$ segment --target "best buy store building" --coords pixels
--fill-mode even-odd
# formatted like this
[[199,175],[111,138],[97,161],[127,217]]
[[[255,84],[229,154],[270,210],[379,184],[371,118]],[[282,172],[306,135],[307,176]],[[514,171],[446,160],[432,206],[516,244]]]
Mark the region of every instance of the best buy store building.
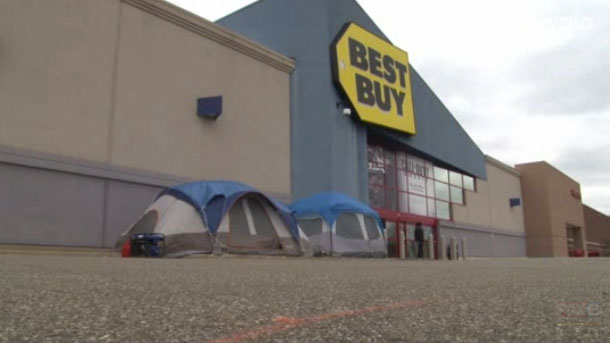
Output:
[[[219,20],[220,24],[294,59],[297,67],[291,76],[291,131],[292,191],[295,198],[330,189],[344,192],[368,203],[380,212],[386,223],[391,255],[396,250],[394,244],[400,230],[406,230],[406,239],[413,239],[413,229],[416,222],[424,223],[429,233],[457,239],[466,238],[469,256],[526,256],[522,207],[510,205],[510,199],[521,199],[519,174],[516,170],[485,156],[425,82],[409,64],[407,53],[391,43],[354,0],[324,1],[301,1],[263,0]],[[345,107],[351,109],[351,117],[343,115]]]
[[[165,2],[155,0],[63,1],[50,2],[8,3],[0,13],[0,69],[7,71],[0,81],[0,187],[1,243],[46,244],[107,247],[145,208],[163,186],[192,179],[230,179],[244,182],[287,201],[330,190],[347,193],[379,211],[386,224],[390,253],[396,255],[396,240],[404,234],[410,247],[415,222],[423,222],[430,239],[455,237],[458,242],[465,238],[469,256],[526,256],[522,206],[510,206],[510,199],[521,199],[520,172],[484,155],[426,83],[409,64],[407,52],[393,45],[354,0],[261,0],[212,24]],[[197,117],[197,99],[222,96],[222,112],[216,120]]]

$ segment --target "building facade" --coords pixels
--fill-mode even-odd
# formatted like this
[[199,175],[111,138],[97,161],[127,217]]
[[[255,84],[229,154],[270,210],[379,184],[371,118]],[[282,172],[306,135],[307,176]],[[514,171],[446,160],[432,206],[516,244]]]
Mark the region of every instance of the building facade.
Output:
[[[0,0],[0,194],[0,243],[111,247],[118,236],[136,219],[164,187],[193,179],[224,179],[240,181],[287,202],[323,191],[340,191],[371,205],[383,217],[390,256],[405,255],[415,257],[414,228],[417,222],[424,224],[427,256],[444,257],[449,241],[463,247],[469,257],[565,256],[587,242],[581,202],[573,197],[581,192],[577,183],[543,162],[511,167],[483,153],[408,61],[408,53],[393,45],[355,0],[261,0],[213,23],[160,0],[68,0],[25,2]],[[207,118],[202,101],[215,100],[214,118]]]
[[452,220],[441,220],[439,224],[442,233],[449,237],[455,237],[459,241],[465,237],[468,256],[475,257],[521,257],[526,256],[525,243],[525,230],[523,208],[520,202],[522,198],[520,173],[513,168],[487,155],[487,180],[477,179],[475,191],[465,188],[463,203],[452,203]]
[[[407,256],[413,255],[413,233],[416,222],[424,223],[428,238],[436,241],[436,256],[445,248],[439,247],[441,235],[448,241],[453,237],[460,242],[465,238],[470,256],[525,256],[525,239],[521,207],[509,207],[509,197],[520,197],[519,176],[513,169],[485,156],[413,67],[407,64],[405,74],[412,101],[414,128],[403,130],[383,122],[371,123],[369,108],[375,104],[362,97],[350,98],[350,85],[342,84],[342,78],[351,64],[358,66],[357,75],[365,75],[376,82],[375,87],[392,87],[392,71],[385,63],[392,60],[400,76],[398,59],[389,40],[354,0],[325,1],[265,0],[257,2],[222,19],[218,23],[296,60],[297,66],[291,77],[291,156],[293,197],[299,198],[329,189],[346,193],[367,203],[380,212],[385,222],[391,256],[398,256],[397,240],[406,239]],[[381,51],[379,61],[384,60],[385,75],[374,69],[376,51]],[[353,63],[358,40],[368,43],[367,51],[360,47],[360,63]],[[339,46],[348,36],[351,54],[341,51]],[[351,109],[352,116],[343,115],[345,108]],[[377,106],[384,94],[376,94]],[[374,41],[383,40],[389,47]],[[350,37],[353,30],[361,32]],[[390,106],[381,113],[391,112]]]
[[602,256],[610,256],[610,217],[586,205],[583,205],[583,211],[588,243],[588,249],[589,253],[596,253]]
[[521,180],[523,195],[525,222],[527,229],[527,246],[528,256],[535,257],[565,257],[577,250],[583,251],[583,255],[587,255],[587,243],[586,230],[581,199],[580,184],[546,162],[533,162],[529,163],[516,165],[516,169],[521,173]]
[[[229,179],[247,183],[285,200],[291,200],[289,76],[295,65],[293,60],[165,2],[148,0],[0,1],[0,195],[0,243],[39,244],[110,247],[116,239],[143,211],[163,187],[194,179]],[[197,99],[221,95],[223,113],[216,121],[197,117]]]

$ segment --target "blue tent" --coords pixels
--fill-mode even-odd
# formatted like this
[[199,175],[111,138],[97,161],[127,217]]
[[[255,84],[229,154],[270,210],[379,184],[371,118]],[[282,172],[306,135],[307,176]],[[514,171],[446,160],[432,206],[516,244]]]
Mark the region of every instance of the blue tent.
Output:
[[334,223],[341,212],[353,212],[365,214],[375,219],[378,223],[379,227],[383,229],[383,224],[378,213],[368,206],[344,194],[336,192],[322,192],[295,202],[290,205],[292,211],[295,218],[302,218],[314,215],[320,215],[331,227]]
[[378,213],[366,205],[344,194],[333,192],[320,193],[300,200],[290,205],[293,215],[310,242],[314,256],[330,255],[335,256],[387,257],[387,249],[383,233],[383,225]]
[[158,197],[168,194],[191,204],[199,212],[211,233],[216,233],[223,217],[236,201],[246,194],[253,193],[261,195],[272,204],[287,226],[290,230],[292,236],[298,243],[299,239],[298,229],[288,207],[275,199],[264,194],[249,186],[242,183],[231,181],[220,180],[218,181],[197,181],[183,184],[169,188],[160,193]]

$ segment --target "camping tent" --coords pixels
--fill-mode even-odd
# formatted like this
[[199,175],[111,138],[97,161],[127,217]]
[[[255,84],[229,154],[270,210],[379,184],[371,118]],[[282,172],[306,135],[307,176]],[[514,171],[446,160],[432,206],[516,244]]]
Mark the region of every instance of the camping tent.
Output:
[[382,223],[379,214],[366,205],[344,194],[333,192],[326,192],[317,194],[293,203],[290,207],[299,227],[310,240],[315,255],[362,256],[387,257],[387,250],[382,230]]
[[188,183],[163,190],[145,212],[143,216],[118,238],[116,247],[120,248],[133,234],[146,233],[164,234],[165,238],[164,248],[166,256],[181,256],[194,253],[210,253],[215,250],[236,253],[246,253],[280,255],[300,255],[299,238],[299,231],[288,207],[246,185],[230,181],[201,181]]

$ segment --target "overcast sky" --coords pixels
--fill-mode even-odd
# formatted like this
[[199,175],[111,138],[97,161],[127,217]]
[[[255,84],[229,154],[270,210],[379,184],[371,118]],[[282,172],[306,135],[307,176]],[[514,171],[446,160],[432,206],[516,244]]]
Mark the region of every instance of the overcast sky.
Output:
[[[487,1],[480,0],[442,1],[357,0],[360,4],[393,43],[409,53],[410,61],[473,139],[485,153],[510,165],[527,162],[546,160],[580,183],[584,203],[610,215],[610,0]],[[175,4],[212,21],[255,1],[249,0],[200,1],[195,0],[170,0]]]

